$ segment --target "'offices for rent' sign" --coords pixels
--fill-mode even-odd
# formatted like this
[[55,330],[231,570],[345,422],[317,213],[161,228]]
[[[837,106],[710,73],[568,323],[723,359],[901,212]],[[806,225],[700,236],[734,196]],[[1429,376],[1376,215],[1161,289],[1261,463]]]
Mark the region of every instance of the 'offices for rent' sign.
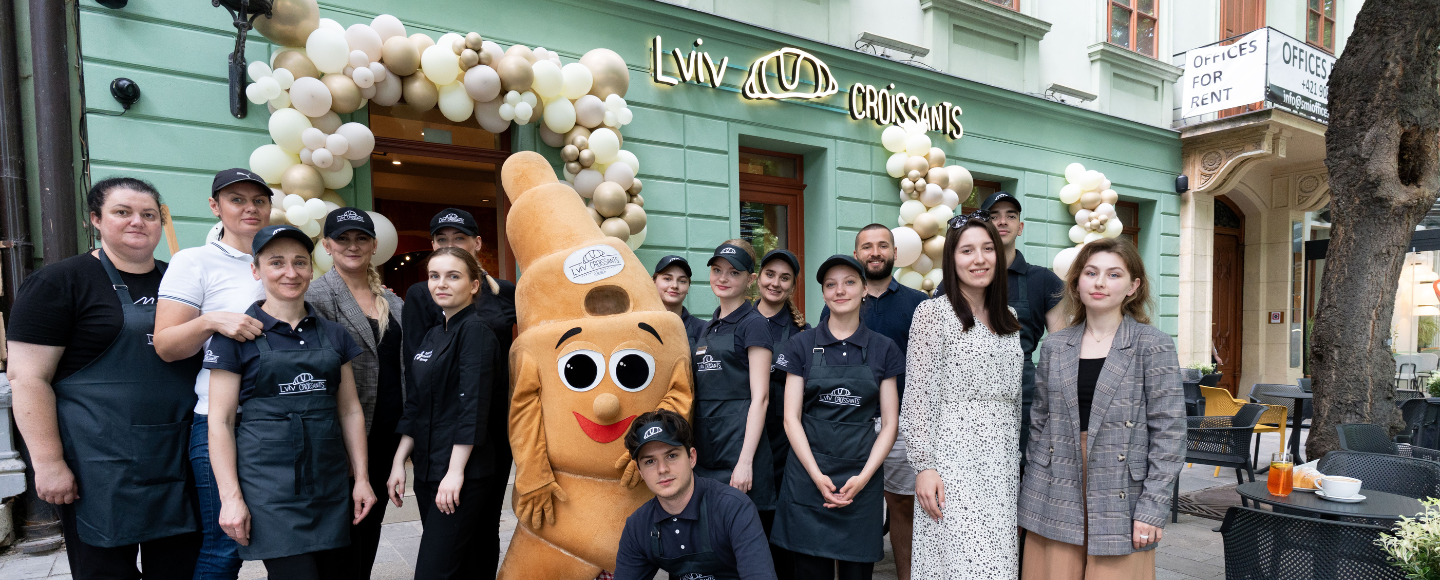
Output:
[[1264,101],[1319,122],[1328,122],[1328,76],[1335,61],[1334,57],[1292,37],[1270,28],[1263,28],[1250,33],[1227,45],[1210,45],[1185,52],[1185,72],[1181,80],[1182,104],[1182,117],[1197,116]]

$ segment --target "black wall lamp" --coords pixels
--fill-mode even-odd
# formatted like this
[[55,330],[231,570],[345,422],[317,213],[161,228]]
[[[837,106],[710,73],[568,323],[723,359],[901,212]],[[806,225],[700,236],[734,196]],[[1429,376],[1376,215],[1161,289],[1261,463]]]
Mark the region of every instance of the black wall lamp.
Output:
[[122,107],[126,111],[141,98],[141,92],[139,84],[130,79],[121,77],[113,80],[110,86],[110,91],[112,96]]
[[126,7],[128,3],[128,0],[96,0],[101,6],[112,9],[122,9]]
[[231,14],[234,25],[237,29],[235,49],[229,56],[230,111],[235,118],[246,118],[248,107],[244,93],[246,66],[244,51],[248,32],[253,29],[255,19],[262,15],[269,16],[272,10],[272,2],[268,0],[211,0],[212,6],[222,6]]

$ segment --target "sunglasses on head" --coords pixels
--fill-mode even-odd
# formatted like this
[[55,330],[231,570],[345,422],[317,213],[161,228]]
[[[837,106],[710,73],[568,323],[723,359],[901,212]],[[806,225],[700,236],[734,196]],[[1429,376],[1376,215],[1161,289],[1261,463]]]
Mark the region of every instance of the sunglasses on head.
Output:
[[949,220],[948,225],[948,229],[958,229],[964,227],[967,223],[972,222],[982,223],[990,221],[990,217],[989,212],[982,210],[978,210],[969,214],[962,215],[958,215]]

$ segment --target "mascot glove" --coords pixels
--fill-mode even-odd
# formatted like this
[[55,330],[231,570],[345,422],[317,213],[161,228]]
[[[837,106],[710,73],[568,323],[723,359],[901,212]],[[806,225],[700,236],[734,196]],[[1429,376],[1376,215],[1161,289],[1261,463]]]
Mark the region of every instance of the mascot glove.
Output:
[[555,500],[563,502],[568,501],[568,497],[556,482],[552,481],[543,487],[523,495],[516,503],[517,519],[522,522],[528,521],[531,529],[541,529],[545,524],[553,525],[555,521]]
[[628,489],[634,488],[643,481],[638,469],[638,465],[628,452],[616,460],[615,469],[623,469],[623,473],[619,481]]

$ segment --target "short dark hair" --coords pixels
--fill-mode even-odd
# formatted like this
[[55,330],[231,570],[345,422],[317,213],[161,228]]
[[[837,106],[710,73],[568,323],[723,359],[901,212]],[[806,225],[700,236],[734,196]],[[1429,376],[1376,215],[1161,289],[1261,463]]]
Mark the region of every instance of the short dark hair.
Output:
[[[86,201],[89,212],[93,215],[98,217],[102,214],[104,205],[110,193],[116,189],[128,189],[146,194],[153,198],[158,207],[163,204],[160,194],[151,183],[137,178],[121,176],[108,178],[94,184],[87,193]],[[163,224],[165,220],[162,212],[161,219]]]
[[633,420],[624,438],[624,444],[627,450],[633,457],[638,453],[639,443],[643,438],[639,432],[640,427],[658,421],[668,431],[672,432],[687,452],[694,447],[693,431],[689,422],[681,415],[673,411],[665,409],[659,409],[654,411],[643,413]]
[[890,228],[880,223],[872,223],[865,226],[858,231],[856,235],[856,242],[858,247],[858,237],[865,232],[878,229],[883,230],[890,234],[893,242],[894,235]]

